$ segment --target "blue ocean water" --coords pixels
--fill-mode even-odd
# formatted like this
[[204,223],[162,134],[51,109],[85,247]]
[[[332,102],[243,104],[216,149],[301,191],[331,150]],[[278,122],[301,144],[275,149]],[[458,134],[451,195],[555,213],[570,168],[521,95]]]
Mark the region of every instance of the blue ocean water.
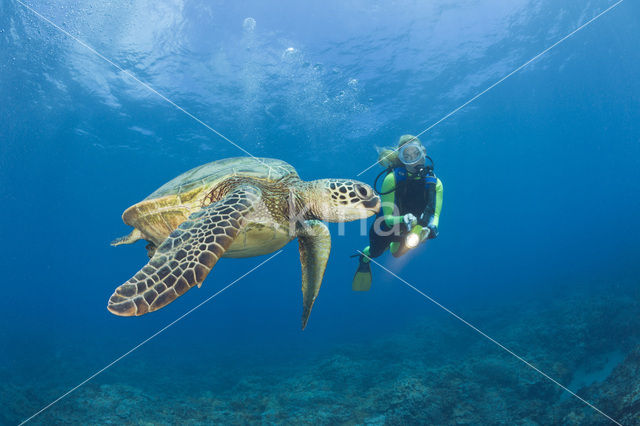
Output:
[[[255,156],[284,159],[306,180],[328,177],[357,178],[371,184],[380,167],[356,175],[376,161],[376,146],[393,145],[400,135],[422,131],[614,3],[610,1],[446,1],[435,4],[415,1],[277,2],[186,1],[28,2],[30,7],[119,66],[113,66],[15,0],[0,1],[0,263],[3,274],[0,304],[0,424],[18,424],[267,258],[222,259],[203,284],[156,313],[134,318],[115,317],[105,309],[110,294],[148,261],[143,243],[113,248],[108,242],[130,231],[121,221],[121,212],[181,172],[210,161],[244,153],[141,84],[145,83]],[[401,259],[379,258],[383,265],[614,418],[628,424],[640,424],[634,390],[640,331],[638,240],[640,233],[640,50],[640,5],[627,0],[421,136],[445,186],[439,237]],[[333,247],[323,284],[306,330],[300,331],[301,298],[299,253],[294,241],[272,260],[34,418],[32,423],[77,424],[343,423],[352,424],[601,424],[608,420],[377,266],[371,292],[353,293],[350,284],[357,263],[348,256],[368,244],[359,222],[331,226]]]

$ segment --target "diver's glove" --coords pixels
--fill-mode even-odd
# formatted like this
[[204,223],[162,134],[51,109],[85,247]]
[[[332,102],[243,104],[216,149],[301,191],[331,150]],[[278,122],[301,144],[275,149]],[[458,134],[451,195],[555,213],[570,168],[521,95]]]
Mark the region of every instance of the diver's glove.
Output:
[[403,216],[403,223],[407,226],[407,230],[411,230],[416,224],[417,223],[417,219],[412,213],[408,213]]
[[430,231],[427,237],[427,239],[432,239],[437,237],[438,235],[439,234],[437,225],[434,224],[434,222],[433,218],[432,218],[427,225],[427,227]]
[[429,239],[429,235],[431,234],[431,230],[427,227],[423,227],[421,232],[420,235],[420,243],[422,243]]

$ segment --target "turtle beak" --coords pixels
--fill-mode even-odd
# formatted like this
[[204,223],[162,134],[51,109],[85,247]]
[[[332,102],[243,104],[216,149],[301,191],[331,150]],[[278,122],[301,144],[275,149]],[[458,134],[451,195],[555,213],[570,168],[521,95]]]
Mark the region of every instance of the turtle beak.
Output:
[[371,214],[377,214],[380,208],[380,199],[377,195],[367,200],[364,200],[363,203],[364,207],[371,211]]

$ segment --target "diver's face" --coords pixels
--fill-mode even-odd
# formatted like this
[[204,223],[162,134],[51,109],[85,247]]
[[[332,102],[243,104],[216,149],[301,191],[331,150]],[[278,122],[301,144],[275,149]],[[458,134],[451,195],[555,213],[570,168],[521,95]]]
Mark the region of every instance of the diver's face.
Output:
[[399,153],[399,158],[409,173],[418,173],[424,168],[425,162],[426,153],[424,147],[420,144],[416,142],[411,142],[400,148]]
[[401,158],[403,162],[409,163],[413,163],[417,162],[424,157],[423,148],[417,144],[411,143],[401,148]]

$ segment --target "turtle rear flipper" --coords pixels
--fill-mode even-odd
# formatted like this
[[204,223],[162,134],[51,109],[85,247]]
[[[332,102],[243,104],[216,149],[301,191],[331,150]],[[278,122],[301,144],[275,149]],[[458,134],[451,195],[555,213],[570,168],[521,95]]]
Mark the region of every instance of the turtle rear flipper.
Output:
[[124,244],[131,244],[139,240],[144,238],[140,230],[135,227],[132,232],[124,236],[119,237],[115,239],[110,243],[112,246],[116,246]]
[[260,189],[248,185],[242,185],[227,194],[224,198],[193,214],[183,223],[159,246],[147,265],[126,282],[118,287],[109,299],[108,308],[110,312],[122,316],[137,316],[162,308],[194,286],[202,283],[210,271],[233,241],[244,224],[247,216],[253,210],[261,195]]
[[302,271],[303,312],[302,317],[302,330],[306,327],[313,304],[319,292],[331,248],[331,241],[330,232],[325,224],[317,220],[308,220],[297,230]]

